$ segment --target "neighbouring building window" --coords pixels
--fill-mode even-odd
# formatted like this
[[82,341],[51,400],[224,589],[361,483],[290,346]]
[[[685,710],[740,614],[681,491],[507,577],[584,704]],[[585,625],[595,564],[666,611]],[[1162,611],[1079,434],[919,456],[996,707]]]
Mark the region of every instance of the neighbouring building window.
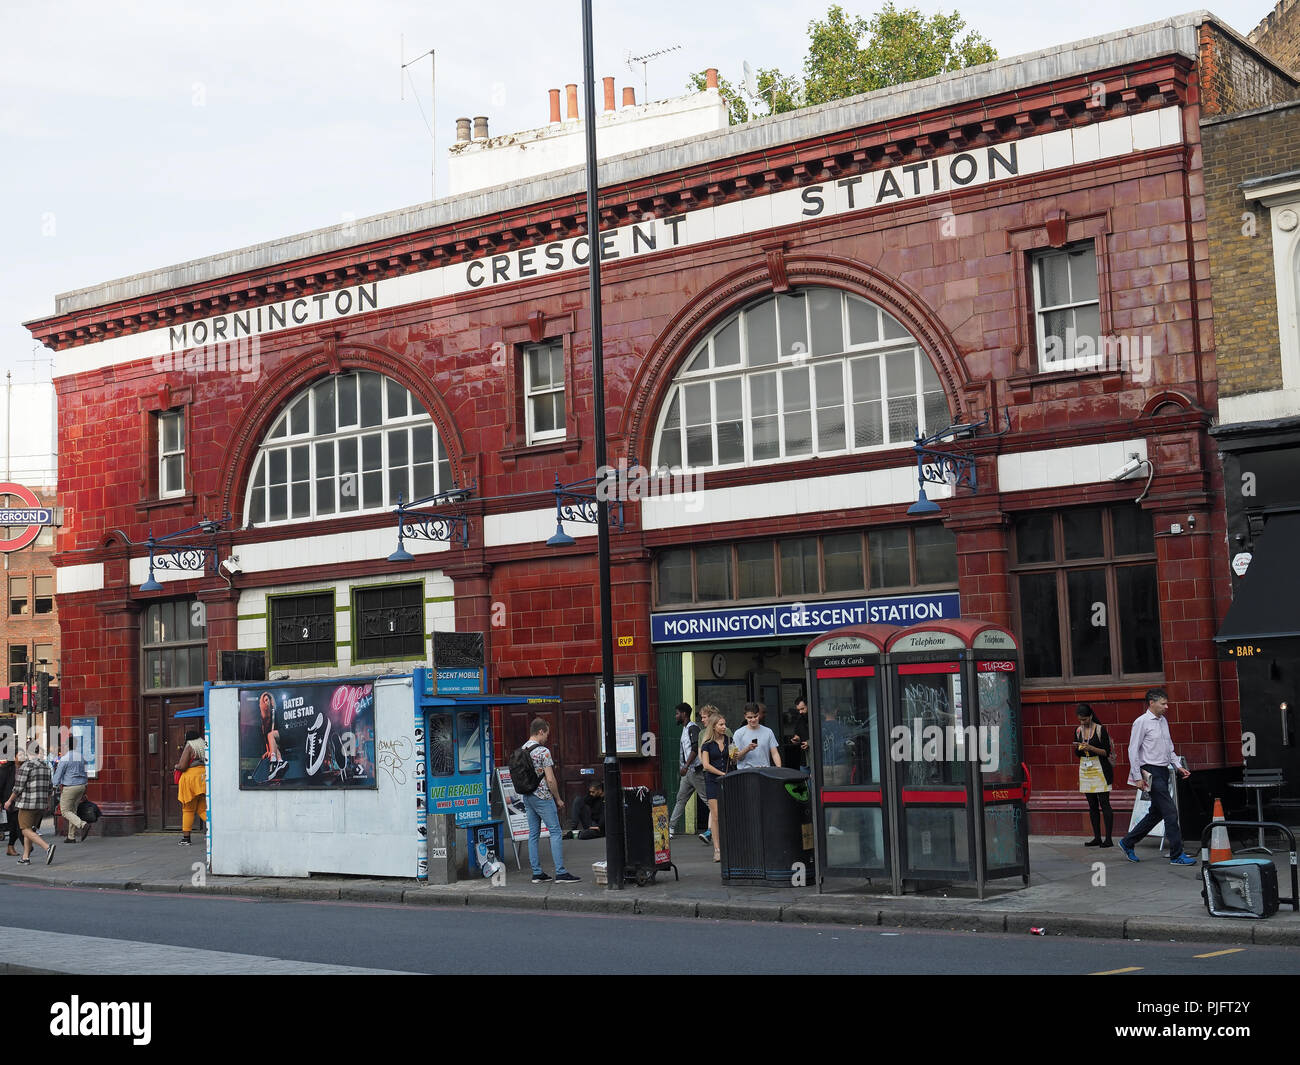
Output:
[[53,644],[35,644],[34,662],[36,671],[53,674],[57,672],[54,656]]
[[1035,307],[1035,323],[1041,372],[1075,368],[1092,368],[1096,366],[1095,354],[1100,348],[1100,309],[1095,241],[1088,240],[1059,249],[1048,249],[1031,254]]
[[653,466],[705,470],[910,445],[918,431],[936,431],[950,424],[949,406],[933,364],[907,330],[887,312],[864,299],[833,289],[816,287],[762,298],[727,318],[704,339],[686,360],[665,400],[655,440]]
[[158,416],[159,437],[158,442],[159,470],[158,475],[158,494],[160,498],[181,495],[184,491],[184,412],[180,410],[162,412]]
[[1160,622],[1153,528],[1149,515],[1138,507],[1127,505],[1024,514],[1015,519],[1015,574],[1026,679],[1045,680],[1155,679],[1162,670]]
[[263,525],[386,510],[398,505],[399,495],[409,503],[452,488],[450,463],[438,431],[420,400],[398,383],[376,373],[362,371],[327,377],[300,393],[286,407],[263,440],[250,477],[245,512],[248,524]]
[[143,684],[146,690],[199,688],[207,680],[206,655],[206,619],[203,604],[193,600],[173,600],[149,604],[142,617]]
[[11,645],[9,651],[9,683],[13,684],[26,682],[27,677],[28,649],[26,645]]
[[414,582],[353,589],[354,661],[371,661],[391,659],[423,659],[426,653],[424,617],[423,586],[422,582]]
[[50,576],[38,576],[34,576],[35,608],[35,613],[39,615],[51,613],[54,608],[54,578]]
[[30,614],[29,591],[29,578],[25,576],[9,578],[9,616],[24,616]]
[[916,587],[957,585],[956,536],[940,524],[714,545],[661,550],[656,557],[656,604],[662,606],[756,599],[810,597],[912,590]]
[[332,664],[336,663],[335,636],[335,596],[333,590],[291,595],[269,596],[269,610],[271,666],[296,666],[318,664]]
[[531,345],[524,348],[524,387],[526,418],[526,441],[529,445],[565,438],[565,399],[563,353],[563,345],[559,341],[541,345]]

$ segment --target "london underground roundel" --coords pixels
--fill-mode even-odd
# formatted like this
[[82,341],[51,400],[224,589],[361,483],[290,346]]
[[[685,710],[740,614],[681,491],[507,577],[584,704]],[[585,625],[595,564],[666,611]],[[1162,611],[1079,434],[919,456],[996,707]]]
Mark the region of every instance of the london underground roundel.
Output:
[[11,505],[0,508],[0,527],[18,528],[18,534],[11,538],[0,537],[0,552],[13,552],[31,545],[38,537],[44,526],[54,524],[54,509],[42,506],[36,495],[25,486],[0,481],[0,495],[15,498],[21,503],[16,507]]

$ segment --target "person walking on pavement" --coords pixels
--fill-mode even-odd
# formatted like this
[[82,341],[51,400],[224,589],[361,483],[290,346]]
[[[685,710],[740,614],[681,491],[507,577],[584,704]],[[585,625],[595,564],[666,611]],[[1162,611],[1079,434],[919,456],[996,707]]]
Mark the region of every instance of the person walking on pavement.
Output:
[[[20,836],[20,830],[16,811],[6,809],[5,813],[8,842],[6,854],[12,857],[18,857],[18,852],[14,846]],[[16,767],[16,761],[11,758],[0,762],[0,796],[6,797],[12,792]]]
[[60,812],[65,822],[65,842],[71,844],[84,840],[92,827],[78,816],[77,809],[86,794],[88,779],[84,758],[76,748],[74,736],[68,735],[67,750],[55,766],[52,777],[52,784],[58,796]]
[[563,855],[563,835],[559,814],[564,805],[554,773],[554,763],[551,753],[545,744],[549,737],[549,726],[544,719],[537,718],[531,723],[529,742],[525,745],[539,779],[538,787],[533,793],[520,795],[525,807],[529,830],[529,857],[532,870],[532,884],[548,883],[552,878],[541,869],[539,855],[540,825],[545,824],[548,831],[555,872],[554,881],[561,883],[579,883],[581,878],[571,874],[565,869]]
[[206,821],[207,810],[206,801],[206,743],[197,730],[191,729],[185,733],[185,742],[181,755],[174,768],[180,775],[177,785],[179,801],[182,807],[182,833],[178,846],[191,846],[191,834],[196,818]]
[[1168,707],[1168,696],[1166,690],[1157,688],[1146,692],[1147,710],[1133,724],[1129,744],[1129,784],[1150,795],[1151,808],[1144,818],[1120,841],[1119,846],[1129,861],[1138,862],[1133,847],[1163,820],[1165,827],[1165,837],[1170,847],[1170,865],[1195,865],[1195,859],[1183,853],[1177,810],[1172,793],[1173,778],[1170,771],[1176,770],[1185,780],[1191,773],[1181,766],[1181,760],[1175,752],[1166,718]]
[[43,758],[40,747],[33,743],[26,759],[16,772],[13,789],[5,804],[5,809],[11,811],[16,809],[23,838],[23,853],[18,864],[28,865],[33,844],[46,850],[46,864],[51,864],[56,848],[54,843],[47,844],[40,836],[38,831],[45,813],[52,809],[53,794],[52,773],[49,763]]
[[773,731],[762,723],[762,713],[759,704],[749,703],[744,706],[745,725],[735,731],[733,742],[738,751],[736,770],[773,766],[782,767],[782,762],[779,747]]
[[720,850],[721,838],[718,816],[719,781],[732,768],[731,749],[728,742],[725,716],[715,709],[707,718],[705,724],[706,741],[701,747],[701,758],[706,776],[706,793],[709,810],[709,830],[714,850],[714,862],[720,862]]
[[[1113,782],[1113,768],[1110,757],[1112,750],[1111,740],[1104,727],[1096,718],[1089,704],[1079,703],[1076,710],[1078,725],[1074,737],[1074,754],[1079,760],[1079,789],[1086,797],[1089,807],[1089,816],[1094,836],[1083,846],[1096,847],[1114,847],[1112,837],[1114,814],[1110,804],[1109,795]],[[1101,837],[1101,824],[1104,816],[1105,838]]]
[[697,795],[702,809],[708,808],[703,767],[699,757],[699,746],[700,726],[690,720],[692,712],[689,702],[681,702],[675,709],[677,725],[682,729],[679,747],[679,789],[669,822],[669,835],[672,839],[676,833],[674,826],[684,817],[686,806],[692,794]]

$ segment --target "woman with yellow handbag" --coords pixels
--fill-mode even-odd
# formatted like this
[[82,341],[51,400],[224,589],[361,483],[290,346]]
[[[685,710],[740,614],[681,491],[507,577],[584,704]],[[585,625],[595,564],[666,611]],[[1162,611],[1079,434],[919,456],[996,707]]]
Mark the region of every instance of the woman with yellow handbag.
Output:
[[[1109,795],[1113,782],[1113,767],[1111,761],[1112,743],[1104,727],[1096,718],[1089,704],[1079,703],[1075,712],[1079,723],[1074,736],[1074,753],[1079,762],[1079,789],[1087,798],[1094,837],[1083,845],[1094,847],[1113,847],[1112,836],[1114,815],[1110,804]],[[1104,815],[1105,837],[1101,837],[1101,820]]]

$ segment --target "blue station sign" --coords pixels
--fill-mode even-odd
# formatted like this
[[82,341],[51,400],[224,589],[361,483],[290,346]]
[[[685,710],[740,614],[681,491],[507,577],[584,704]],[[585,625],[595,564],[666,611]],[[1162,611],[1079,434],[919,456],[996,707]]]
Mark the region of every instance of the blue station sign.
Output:
[[875,597],[806,603],[786,603],[696,611],[656,613],[651,615],[653,643],[699,642],[720,640],[815,636],[847,625],[880,624],[909,625],[920,621],[949,620],[960,616],[960,595],[954,592],[912,595]]

